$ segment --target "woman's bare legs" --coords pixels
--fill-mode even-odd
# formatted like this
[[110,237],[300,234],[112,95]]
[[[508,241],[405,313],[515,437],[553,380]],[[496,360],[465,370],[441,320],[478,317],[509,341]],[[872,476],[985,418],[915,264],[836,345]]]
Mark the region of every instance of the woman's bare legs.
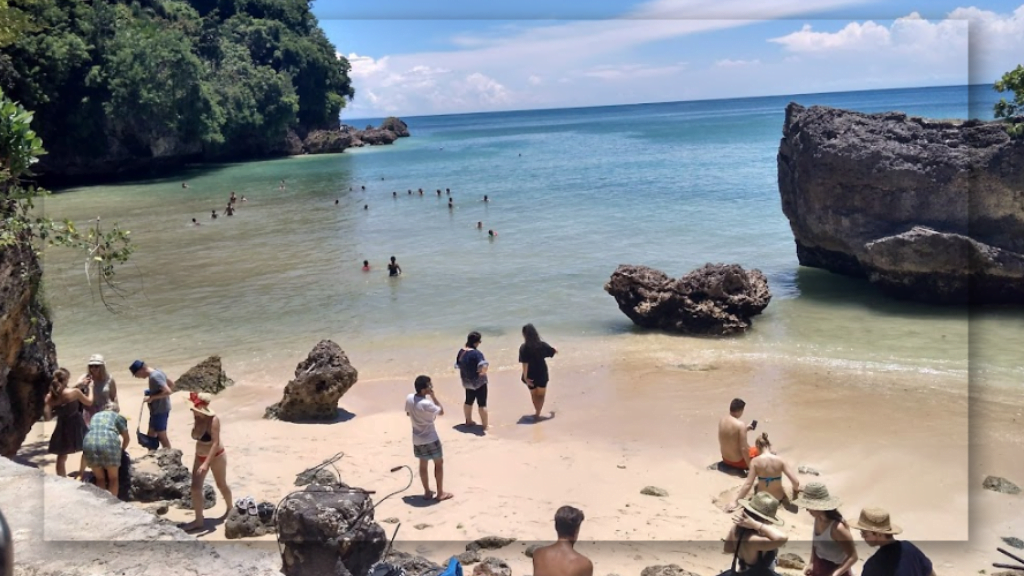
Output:
[[58,476],[63,477],[67,477],[66,466],[68,455],[66,454],[58,454],[56,461],[56,472]]
[[119,466],[113,467],[105,467],[104,471],[106,475],[107,490],[116,498],[118,497],[119,487]]
[[234,505],[231,490],[226,481],[226,471],[227,465],[226,454],[222,454],[213,459],[210,468],[214,477],[216,485],[225,503],[225,511],[221,519],[226,518]]
[[191,487],[191,496],[193,509],[195,516],[194,521],[180,527],[185,531],[201,528],[205,525],[204,510],[205,499],[203,493],[204,480],[208,471],[200,473],[199,469],[201,462],[198,455],[194,458]]

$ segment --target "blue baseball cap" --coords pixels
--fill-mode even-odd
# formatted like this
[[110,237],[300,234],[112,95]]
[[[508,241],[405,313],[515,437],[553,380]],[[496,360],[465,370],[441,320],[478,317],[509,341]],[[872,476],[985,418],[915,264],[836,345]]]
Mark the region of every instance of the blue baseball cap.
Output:
[[141,369],[145,364],[142,360],[135,360],[131,365],[129,369],[133,375]]

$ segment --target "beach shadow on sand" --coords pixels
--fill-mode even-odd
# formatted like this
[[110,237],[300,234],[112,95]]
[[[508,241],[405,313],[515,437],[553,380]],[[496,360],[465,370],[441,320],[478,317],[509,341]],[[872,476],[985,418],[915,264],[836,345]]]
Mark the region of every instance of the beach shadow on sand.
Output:
[[453,425],[452,429],[461,433],[470,434],[481,437],[485,436],[485,432],[482,427],[478,424],[474,425],[467,425],[464,423]]
[[707,470],[717,471],[724,474],[738,478],[745,479],[747,474],[743,471],[726,465],[721,461],[719,461],[708,465]]
[[434,498],[427,499],[421,494],[417,495],[402,496],[402,501],[407,505],[416,508],[424,508],[433,506],[439,504],[440,502]]
[[[215,533],[218,526],[224,524],[226,518],[204,518],[204,523],[202,528],[186,531],[186,533],[198,538],[204,536]],[[180,529],[189,522],[184,522],[176,526]]]
[[535,417],[533,414],[523,415],[517,422],[518,425],[532,425],[541,423],[555,418],[556,414],[554,411],[551,411],[548,416]]
[[[11,460],[22,465],[35,468],[41,468],[45,463],[45,459],[49,456],[48,452],[49,444],[49,440],[40,440],[36,442],[23,444],[18,450],[17,454],[11,458]],[[74,460],[69,456],[69,462]]]
[[347,422],[355,418],[356,414],[339,407],[334,418],[333,419],[319,420],[295,420],[289,422],[301,424],[323,424],[327,425]]

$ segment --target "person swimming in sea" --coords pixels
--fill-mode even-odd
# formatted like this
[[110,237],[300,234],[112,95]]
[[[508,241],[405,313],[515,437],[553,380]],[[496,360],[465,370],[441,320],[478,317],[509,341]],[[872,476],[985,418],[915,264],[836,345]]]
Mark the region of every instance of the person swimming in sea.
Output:
[[182,184],[182,188],[185,189],[189,188],[188,184],[183,182]]
[[233,206],[230,204],[228,204],[224,212],[227,216],[233,216],[235,210]]
[[218,216],[215,209],[211,210],[211,219],[217,219]]
[[398,276],[402,274],[402,270],[396,260],[395,256],[390,256],[390,262],[387,266],[389,272],[389,276],[393,277]]
[[243,195],[240,200],[242,203],[247,202],[247,198]]
[[230,194],[228,204],[233,204],[237,201],[237,197],[235,192],[233,190]]
[[492,239],[498,236],[498,233],[492,229],[489,229],[488,232],[489,237]]
[[198,226],[202,225],[195,219],[197,218],[192,218],[192,223],[194,226]]
[[363,263],[362,271],[367,272],[371,270],[370,264],[369,264],[368,260],[364,260]]
[[439,189],[437,189],[437,196],[440,197],[441,197],[441,190]]
[[339,205],[339,199],[335,199],[334,204],[335,205]]
[[453,203],[453,199],[449,198],[448,202],[448,206],[449,210],[452,210],[454,206]]
[[360,187],[362,188],[360,189],[365,191],[366,188],[365,185],[363,185]]
[[412,191],[410,188],[408,191],[408,195],[412,195]]
[[397,200],[397,191],[393,191],[393,198],[396,198]]
[[482,229],[482,221],[478,221],[476,225],[477,230],[478,229]]
[[483,200],[483,202],[489,202],[489,198],[488,195],[484,195]]
[[368,204],[364,204],[364,210],[368,210]]
[[449,196],[450,196],[450,190],[451,189],[447,188],[444,190],[446,191],[446,195]]

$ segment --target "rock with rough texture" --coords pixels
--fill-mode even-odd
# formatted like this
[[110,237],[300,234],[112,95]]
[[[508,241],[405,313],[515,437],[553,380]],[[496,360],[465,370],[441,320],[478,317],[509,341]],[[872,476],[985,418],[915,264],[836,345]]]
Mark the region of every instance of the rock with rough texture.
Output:
[[397,137],[409,137],[410,134],[406,123],[400,119],[392,116],[385,119],[380,126],[380,130],[386,130],[395,133]]
[[489,550],[493,550],[503,548],[513,543],[517,540],[513,538],[494,536],[484,536],[486,537],[479,538],[466,545],[466,550],[470,551]]
[[227,387],[231,386],[235,383],[227,376],[222,367],[220,356],[214,355],[188,370],[174,381],[176,391],[179,390],[201,392],[216,394],[222,391]]
[[295,378],[287,384],[281,401],[267,408],[264,418],[270,418],[291,421],[335,420],[338,416],[338,401],[357,381],[358,373],[340,347],[330,340],[323,340],[316,345],[305,360],[298,364],[295,373]]
[[800,474],[817,476],[821,475],[817,469],[807,466],[802,465],[798,467],[798,473]]
[[473,576],[512,576],[512,570],[505,561],[494,557],[488,557],[474,567],[473,572]]
[[268,502],[263,502],[262,506],[268,506],[271,512],[265,516],[253,515],[247,511],[243,512],[233,506],[225,522],[225,539],[235,539],[262,536],[268,534],[273,534],[276,530],[273,513],[274,505]]
[[927,120],[896,113],[867,114],[818,106],[805,108],[792,102],[787,108],[777,162],[782,209],[790,223],[800,264],[855,277],[864,277],[895,296],[936,303],[1024,303],[1024,139],[1011,139],[1000,122]]
[[469,565],[477,563],[481,561],[482,557],[478,550],[468,550],[456,556],[461,564],[465,565]]
[[304,486],[312,484],[322,485],[326,486],[339,485],[343,486],[344,484],[334,471],[322,465],[317,465],[298,474],[294,483],[295,486]]
[[441,573],[445,568],[423,557],[392,550],[388,555],[386,559],[388,563],[403,569],[407,576],[436,576]]
[[352,146],[357,139],[355,131],[347,130],[345,126],[338,130],[319,130],[311,131],[303,141],[304,152],[311,154],[338,153]]
[[670,565],[658,565],[647,567],[642,570],[641,576],[700,576],[677,565],[673,564]]
[[43,415],[43,404],[53,373],[58,369],[55,347],[51,339],[52,324],[49,319],[39,291],[42,273],[38,259],[30,247],[9,246],[0,249],[0,456],[12,458],[21,446],[34,423]]
[[282,572],[287,576],[304,576],[308,574],[338,575],[343,576],[367,574],[369,568],[379,560],[387,545],[387,537],[383,529],[374,521],[371,497],[366,493],[343,487],[308,485],[304,491],[288,496],[277,510],[278,537],[284,548],[282,555],[283,565]]
[[1018,538],[1014,537],[1001,537],[1001,540],[1010,546],[1016,548],[1020,549],[1024,549],[1024,541]]
[[666,490],[658,487],[652,486],[647,486],[641,490],[641,494],[651,496],[662,497],[666,497],[670,494]]
[[771,296],[765,276],[758,270],[747,271],[738,265],[708,264],[674,280],[662,272],[645,266],[620,265],[603,288],[616,299],[620,310],[638,326],[692,335],[718,336],[742,333],[750,328],[753,316],[760,314],[770,302]]
[[1021,489],[1017,485],[1002,477],[988,476],[983,480],[983,488],[1005,494],[1015,495],[1020,493]]
[[[191,473],[182,463],[182,451],[177,449],[160,448],[132,461],[131,486],[129,496],[132,501],[151,502],[171,500],[176,507],[191,509]],[[216,491],[208,484],[204,484],[204,509],[212,508],[216,502]]]
[[803,570],[806,566],[805,561],[798,555],[794,553],[783,553],[778,556],[777,564],[779,568],[799,570]]
[[275,550],[257,549],[232,542],[207,543],[176,528],[174,524],[127,503],[120,502],[104,491],[68,478],[62,478],[0,458],[0,508],[12,528],[16,562],[15,574],[27,576],[74,576],[123,575],[155,576],[167,573],[170,566],[175,573],[213,575],[244,574],[248,576],[280,576],[280,557]]

